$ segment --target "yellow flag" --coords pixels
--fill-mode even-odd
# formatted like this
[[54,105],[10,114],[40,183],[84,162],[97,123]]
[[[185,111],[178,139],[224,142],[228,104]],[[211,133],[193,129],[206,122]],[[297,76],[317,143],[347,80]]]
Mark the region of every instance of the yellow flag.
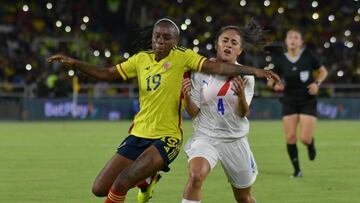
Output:
[[73,92],[77,94],[79,92],[80,88],[80,86],[79,81],[77,76],[74,76],[72,80],[72,82]]

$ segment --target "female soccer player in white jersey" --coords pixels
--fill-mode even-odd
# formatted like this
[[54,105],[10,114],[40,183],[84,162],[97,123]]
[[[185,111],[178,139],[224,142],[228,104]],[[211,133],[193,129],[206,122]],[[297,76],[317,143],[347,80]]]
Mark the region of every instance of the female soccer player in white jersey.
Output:
[[[220,161],[232,187],[235,198],[238,203],[254,203],[255,199],[251,196],[250,189],[256,178],[258,171],[253,155],[250,149],[247,137],[249,130],[249,122],[246,117],[254,92],[254,85],[255,81],[253,76],[233,77],[205,74],[192,72],[191,77],[191,81],[188,79],[184,79],[182,91],[185,96],[185,106],[188,113],[193,119],[193,134],[184,147],[189,160],[189,177],[184,190],[182,203],[199,203],[201,200],[201,187],[206,178],[218,161]],[[240,28],[236,26],[226,26],[221,28],[216,38],[215,44],[216,52],[216,61],[221,62],[236,63],[237,59],[247,44],[252,43],[257,46],[263,42],[263,30],[257,25],[255,21],[250,21],[245,28]]]
[[[189,49],[178,47],[177,43],[179,39],[179,29],[174,22],[168,19],[160,19],[155,23],[149,40],[152,46],[152,50],[142,51],[132,56],[126,61],[108,68],[90,64],[62,55],[55,55],[49,58],[48,62],[58,61],[99,80],[125,80],[136,77],[138,78],[140,110],[136,115],[132,125],[129,130],[129,136],[121,143],[116,152],[100,172],[95,181],[92,190],[95,195],[100,197],[107,196],[106,203],[123,203],[128,190],[137,185],[142,189],[139,193],[138,202],[146,202],[151,198],[152,188],[158,179],[157,172],[161,170],[169,172],[169,164],[176,158],[182,143],[182,105],[180,96],[183,76],[184,72],[191,70],[233,76],[244,74],[253,74],[258,77],[279,79],[277,75],[270,71],[221,62],[213,62]],[[154,177],[150,183],[142,182],[148,177]]]

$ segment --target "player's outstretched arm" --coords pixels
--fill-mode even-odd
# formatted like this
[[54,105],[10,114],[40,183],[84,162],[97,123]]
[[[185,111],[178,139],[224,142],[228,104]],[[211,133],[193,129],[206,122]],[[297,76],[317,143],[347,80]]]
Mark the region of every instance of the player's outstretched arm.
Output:
[[61,63],[65,65],[66,66],[73,68],[82,72],[98,80],[112,81],[117,79],[121,79],[121,75],[119,74],[117,70],[114,66],[107,68],[99,66],[86,63],[81,61],[61,54],[57,54],[50,57],[46,60],[50,63],[56,61]]
[[208,60],[204,62],[202,69],[203,72],[213,74],[226,75],[230,76],[245,75],[253,75],[256,77],[260,78],[273,79],[276,83],[280,83],[280,77],[276,74],[273,72],[269,70],[260,69],[252,67],[247,66],[228,63],[222,63]]

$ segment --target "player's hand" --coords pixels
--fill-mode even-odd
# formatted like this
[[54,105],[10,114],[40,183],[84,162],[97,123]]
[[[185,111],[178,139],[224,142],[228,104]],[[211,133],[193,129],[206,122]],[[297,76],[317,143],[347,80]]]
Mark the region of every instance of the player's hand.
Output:
[[281,83],[280,77],[277,74],[270,70],[258,69],[256,69],[255,74],[256,77],[261,78],[265,78],[269,80],[270,79],[274,80],[275,83]]
[[231,89],[235,92],[235,94],[239,96],[244,94],[245,87],[246,83],[247,85],[248,79],[244,79],[240,77],[242,76],[237,76],[239,77],[235,77],[231,80],[233,81],[233,85]]
[[189,78],[185,78],[184,80],[183,78],[182,88],[181,90],[183,95],[185,96],[183,97],[189,97],[191,92],[191,83]]
[[311,84],[307,86],[308,90],[308,93],[311,95],[317,95],[319,90],[319,86],[315,83],[311,83]]
[[276,83],[273,87],[274,91],[279,92],[283,91],[285,87],[282,83]]
[[56,54],[58,55],[54,55],[48,58],[47,61],[50,63],[54,62],[52,61],[57,61],[67,66],[73,66],[76,60],[67,56],[60,54]]

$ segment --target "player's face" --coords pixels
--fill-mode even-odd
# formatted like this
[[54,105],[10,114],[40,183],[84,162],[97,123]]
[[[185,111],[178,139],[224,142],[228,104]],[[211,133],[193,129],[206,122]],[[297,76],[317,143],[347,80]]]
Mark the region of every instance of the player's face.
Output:
[[217,59],[222,61],[225,62],[235,63],[237,59],[237,58],[241,53],[242,51],[241,38],[238,32],[234,30],[230,29],[228,29],[223,32],[219,37],[216,43],[215,47],[217,51]]
[[170,23],[165,21],[157,24],[154,28],[152,38],[152,49],[154,50],[155,54],[157,60],[160,60],[166,57],[174,46],[177,44],[177,40],[178,38],[176,28]]
[[296,49],[300,49],[303,44],[303,42],[302,37],[300,33],[296,31],[291,30],[287,33],[286,37],[285,42],[288,49],[292,49],[292,50]]

